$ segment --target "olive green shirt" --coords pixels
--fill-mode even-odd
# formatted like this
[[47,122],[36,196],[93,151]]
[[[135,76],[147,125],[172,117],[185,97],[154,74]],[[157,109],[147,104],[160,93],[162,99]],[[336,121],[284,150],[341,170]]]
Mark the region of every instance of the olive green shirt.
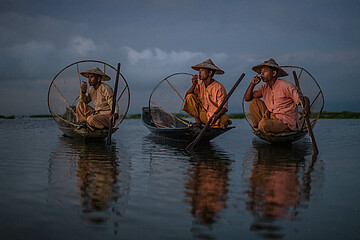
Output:
[[[113,92],[112,88],[108,85],[102,82],[96,91],[95,88],[91,86],[88,92],[80,95],[80,101],[82,101],[86,103],[87,104],[91,102],[93,102],[95,110],[101,114],[110,114],[113,102]],[[119,113],[119,108],[117,104],[116,103],[114,113]]]

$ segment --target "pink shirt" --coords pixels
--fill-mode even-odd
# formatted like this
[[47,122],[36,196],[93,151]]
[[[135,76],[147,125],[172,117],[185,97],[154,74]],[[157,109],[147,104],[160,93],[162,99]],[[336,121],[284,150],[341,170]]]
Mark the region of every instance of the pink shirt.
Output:
[[[203,81],[199,80],[197,85],[194,91],[195,91],[205,110],[207,111],[207,115],[208,119],[213,116],[213,115],[222,102],[226,96],[226,91],[223,85],[215,80],[208,86],[206,87]],[[228,109],[228,103],[224,104],[224,108]]]
[[300,104],[300,100],[296,88],[292,83],[279,79],[275,83],[272,88],[267,84],[260,86],[257,90],[253,91],[253,96],[257,98],[262,97],[267,108],[271,112],[279,119],[289,126],[290,130],[295,130],[299,122],[298,113],[298,105]]

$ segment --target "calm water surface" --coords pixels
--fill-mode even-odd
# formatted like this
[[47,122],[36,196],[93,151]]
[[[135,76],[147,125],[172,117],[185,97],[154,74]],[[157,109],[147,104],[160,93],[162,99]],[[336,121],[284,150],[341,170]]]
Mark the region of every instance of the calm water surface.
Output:
[[312,147],[308,138],[291,145],[272,145],[265,143],[253,136],[245,119],[233,120],[235,128],[207,144],[200,145],[193,156],[184,151],[186,144],[160,139],[151,135],[139,120],[127,120],[122,123],[119,130],[114,134],[111,149],[107,148],[104,141],[85,142],[64,137],[52,119],[25,119],[0,120],[0,222],[0,239],[262,239],[266,238],[297,239],[359,239],[360,229],[360,165],[359,161],[360,147],[360,120],[320,120],[314,130],[320,154],[316,159],[312,159]]

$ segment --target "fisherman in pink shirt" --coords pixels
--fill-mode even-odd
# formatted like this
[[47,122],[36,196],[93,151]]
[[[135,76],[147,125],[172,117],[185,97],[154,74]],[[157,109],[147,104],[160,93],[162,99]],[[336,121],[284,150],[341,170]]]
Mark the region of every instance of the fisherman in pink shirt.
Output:
[[201,126],[211,120],[211,126],[225,128],[232,123],[228,116],[225,114],[228,110],[228,104],[226,103],[219,113],[215,115],[214,114],[217,109],[221,104],[227,94],[224,86],[213,78],[214,74],[224,74],[224,71],[219,68],[209,59],[204,62],[191,67],[193,69],[200,72],[192,77],[192,87],[186,92],[184,104],[182,109],[186,112],[193,116],[196,122],[193,125]]
[[[250,101],[250,113],[254,128],[257,128],[265,134],[271,134],[289,131],[295,131],[299,128],[298,107],[300,100],[296,87],[291,83],[278,78],[289,75],[275,62],[275,60],[271,58],[263,63],[253,67],[252,70],[261,75],[261,78],[257,75],[253,78],[244,96],[244,101]],[[305,105],[302,111],[302,115],[310,115],[310,108],[309,99],[304,95]],[[262,79],[265,84],[254,90],[255,87]],[[259,99],[263,97],[263,101]]]

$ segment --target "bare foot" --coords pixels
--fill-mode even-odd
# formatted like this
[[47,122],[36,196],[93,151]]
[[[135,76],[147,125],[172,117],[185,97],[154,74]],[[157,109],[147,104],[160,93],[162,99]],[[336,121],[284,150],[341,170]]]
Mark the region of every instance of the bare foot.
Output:
[[202,124],[198,122],[194,122],[196,123],[192,123],[188,126],[196,126],[200,127]]
[[257,135],[260,134],[261,131],[260,130],[256,130],[252,132],[254,133],[253,134]]

